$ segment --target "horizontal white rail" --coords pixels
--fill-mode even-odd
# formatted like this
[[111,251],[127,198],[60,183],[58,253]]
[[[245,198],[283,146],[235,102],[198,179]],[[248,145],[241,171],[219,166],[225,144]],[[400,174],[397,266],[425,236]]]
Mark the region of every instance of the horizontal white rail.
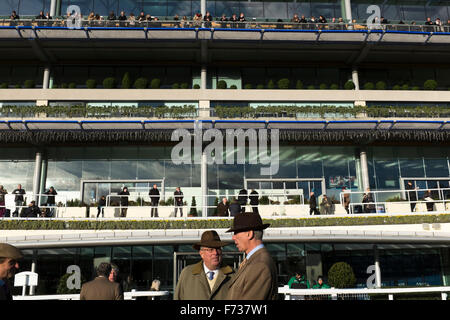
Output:
[[[80,300],[80,294],[61,294],[59,295],[41,295],[19,296],[13,296],[13,300]],[[129,292],[124,292],[124,300],[135,300],[136,297],[150,297],[154,298],[155,297],[168,296],[170,292],[166,291],[133,291]]]

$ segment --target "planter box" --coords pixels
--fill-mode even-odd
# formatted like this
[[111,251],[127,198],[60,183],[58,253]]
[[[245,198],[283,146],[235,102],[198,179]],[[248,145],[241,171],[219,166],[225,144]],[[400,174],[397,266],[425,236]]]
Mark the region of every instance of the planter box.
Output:
[[386,201],[385,206],[386,213],[392,214],[393,213],[407,213],[411,212],[411,210],[410,203],[406,202],[387,202]]
[[62,207],[58,207],[56,210],[56,217],[61,218],[85,218],[86,216],[86,207],[65,207],[67,208]]
[[[133,206],[128,208],[126,215],[127,218],[151,218],[151,207],[149,206],[137,207],[139,206]],[[121,214],[120,207],[104,207],[104,218],[120,218]],[[158,217],[168,217],[173,216],[174,212],[174,206],[158,206]],[[91,207],[89,213],[89,218],[96,218],[98,212],[96,207]],[[186,216],[187,208],[183,209],[183,216]],[[177,212],[177,216],[179,216],[180,212]]]

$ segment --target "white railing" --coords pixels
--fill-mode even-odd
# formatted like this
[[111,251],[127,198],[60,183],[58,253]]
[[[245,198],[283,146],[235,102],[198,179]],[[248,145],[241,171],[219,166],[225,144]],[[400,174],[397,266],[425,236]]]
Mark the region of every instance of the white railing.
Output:
[[[342,205],[344,205],[344,194],[348,194],[350,197],[349,211],[353,215],[356,206],[361,206],[363,212],[365,206],[370,205],[374,206],[375,208],[373,213],[386,213],[386,208],[388,204],[403,203],[408,204],[411,209],[411,204],[415,204],[415,212],[417,212],[418,204],[431,204],[429,203],[437,204],[441,203],[444,204],[444,209],[439,211],[450,211],[446,208],[445,204],[450,203],[450,192],[450,188],[430,188],[426,189],[415,189],[383,190],[371,191],[369,192],[372,196],[372,202],[362,202],[362,197],[368,192],[361,191],[346,191],[340,193],[340,200]],[[422,193],[422,198],[427,190],[431,191],[432,196],[436,198],[431,200],[420,200],[419,193]],[[417,200],[411,201],[410,196],[410,192],[414,192]],[[390,197],[398,197],[397,201],[394,200],[386,201]],[[437,211],[434,209],[427,211]],[[357,197],[357,201],[353,200]]]
[[[80,294],[59,294],[61,295],[55,294],[57,295],[40,295],[18,296],[13,296],[13,300],[80,300]],[[153,301],[155,297],[169,296],[169,291],[133,291],[129,292],[124,292],[124,300],[136,300],[137,297],[151,297]]]
[[284,295],[286,300],[303,300],[307,299],[316,300],[370,300],[370,295],[381,294],[388,295],[388,300],[394,300],[394,295],[398,294],[413,293],[441,293],[441,300],[447,300],[450,290],[450,286],[436,287],[427,287],[405,288],[388,288],[370,289],[366,288],[358,289],[337,289],[333,288],[327,289],[290,289],[286,284],[286,286],[278,288],[278,293]]
[[[62,208],[64,211],[67,207],[67,195],[51,195],[43,193],[35,194],[32,192],[20,195],[18,194],[5,194],[5,205],[0,206],[0,208],[10,209],[12,217],[13,212],[17,210],[19,216],[23,208],[28,208],[32,200],[36,201],[36,206],[40,209],[47,209],[54,210],[53,216],[57,218],[58,212],[57,208]],[[47,201],[41,205],[43,197],[55,197],[55,205],[48,205]],[[21,202],[24,203],[20,206],[17,206],[15,202],[15,196],[22,196],[24,200]]]

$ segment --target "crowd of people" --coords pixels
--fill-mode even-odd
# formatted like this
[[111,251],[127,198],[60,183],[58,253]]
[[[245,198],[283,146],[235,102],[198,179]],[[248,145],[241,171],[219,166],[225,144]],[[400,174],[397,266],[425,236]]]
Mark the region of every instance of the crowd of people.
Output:
[[[157,17],[143,11],[136,15],[132,12],[128,14],[123,10],[117,15],[113,10],[105,17],[92,11],[87,17],[73,13],[68,13],[64,16],[64,20],[71,18],[79,18],[87,22],[91,25],[133,27],[138,26],[142,23],[152,22],[152,26],[156,26],[160,25],[160,18]],[[229,16],[223,14],[219,17],[213,17],[209,11],[206,11],[205,15],[198,13],[191,17],[184,15],[180,17],[177,13],[172,19],[175,27],[211,27],[213,21],[219,23],[220,27],[225,27],[229,26],[239,28],[245,28],[245,24],[241,22],[252,21],[256,21],[256,17],[248,19],[243,12],[238,14],[234,13]],[[351,21],[346,21],[341,17],[338,18],[334,17],[327,18],[322,15],[308,17],[295,13],[291,19],[277,19],[277,23],[286,23],[290,25],[294,25],[294,28],[311,29],[322,29],[326,26],[331,29],[345,30],[349,28],[353,28],[357,29],[363,26],[354,19]],[[433,21],[431,17],[427,17],[423,24],[434,30],[435,27],[450,27],[450,18],[444,24],[438,16]],[[49,12],[40,11],[39,15],[34,18],[37,20],[53,20]],[[385,17],[381,16],[380,18],[376,17],[371,23],[384,25],[391,24]],[[413,25],[417,25],[416,21],[410,21],[406,23],[401,19],[399,22],[391,23],[400,25],[404,24]],[[16,11],[11,12],[10,20],[21,20]]]

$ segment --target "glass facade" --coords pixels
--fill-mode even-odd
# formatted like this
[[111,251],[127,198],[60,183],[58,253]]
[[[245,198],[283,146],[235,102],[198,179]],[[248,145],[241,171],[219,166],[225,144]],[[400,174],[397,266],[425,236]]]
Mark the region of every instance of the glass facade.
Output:
[[[161,290],[173,291],[174,253],[194,253],[190,244],[169,244],[165,245],[147,245],[80,247],[23,250],[25,257],[20,270],[30,270],[32,260],[36,263],[36,271],[39,275],[39,283],[35,294],[55,294],[60,278],[66,274],[69,265],[78,265],[81,270],[83,282],[88,281],[94,277],[94,267],[104,261],[112,262],[119,267],[119,280],[128,292],[133,288],[141,291],[150,289],[152,280],[157,279],[161,280]],[[303,243],[299,242],[277,243],[267,242],[266,246],[271,254],[277,266],[279,287],[285,285],[297,270],[307,275],[307,280],[313,285],[317,276],[322,275],[327,279],[327,272],[335,262],[347,262],[352,267],[357,280],[356,287],[366,287],[367,278],[371,275],[366,272],[368,267],[374,264],[374,244],[354,243]],[[431,286],[448,285],[449,277],[450,246],[446,245],[432,244],[376,244],[380,260],[382,287],[411,286]],[[198,255],[194,254],[183,260],[187,265],[199,260]],[[227,246],[223,254],[237,252],[235,246]],[[238,256],[228,257],[226,263],[232,265]],[[16,288],[16,294],[20,294],[21,288]]]

